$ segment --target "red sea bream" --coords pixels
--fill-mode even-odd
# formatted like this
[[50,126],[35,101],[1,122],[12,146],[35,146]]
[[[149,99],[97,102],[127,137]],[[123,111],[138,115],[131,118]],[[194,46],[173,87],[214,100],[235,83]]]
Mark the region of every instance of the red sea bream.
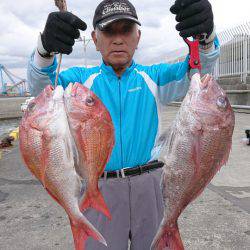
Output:
[[64,92],[63,88],[59,85],[54,91],[51,86],[47,86],[41,93],[41,94],[31,101],[20,124],[20,148],[21,154],[26,165],[29,169],[41,182],[47,191],[65,210],[68,215],[70,222],[75,244],[77,250],[84,249],[84,241],[90,236],[106,245],[105,239],[103,237],[86,218],[81,211],[81,178],[77,173],[74,164],[74,143],[72,143],[72,139],[65,109],[63,96]]
[[201,79],[199,74],[195,74],[191,80],[190,88],[170,129],[166,142],[163,146],[161,151],[160,158],[165,164],[162,176],[161,184],[165,209],[164,210],[164,216],[160,226],[151,246],[152,250],[183,250],[184,248],[177,225],[177,220],[185,207],[199,195],[221,167],[227,162],[231,148],[232,142],[232,137],[235,121],[234,114],[227,97],[225,93],[210,75],[206,75]]

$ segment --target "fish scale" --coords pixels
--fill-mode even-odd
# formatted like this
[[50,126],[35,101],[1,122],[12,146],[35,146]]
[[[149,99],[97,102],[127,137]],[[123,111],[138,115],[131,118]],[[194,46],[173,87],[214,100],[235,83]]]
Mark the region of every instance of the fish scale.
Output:
[[66,89],[64,96],[66,109],[72,135],[76,144],[79,158],[79,163],[77,167],[77,172],[86,181],[86,188],[80,206],[83,211],[91,207],[104,214],[107,218],[111,219],[111,215],[98,186],[98,180],[104,170],[105,166],[109,159],[114,145],[114,128],[110,114],[99,98],[91,91],[83,85],[79,83],[70,83]]
[[165,163],[162,176],[161,185],[164,202],[164,217],[155,236],[151,246],[152,250],[183,250],[184,248],[180,235],[177,222],[178,218],[187,205],[199,195],[221,167],[227,162],[231,148],[232,142],[232,137],[235,121],[234,114],[229,102],[224,92],[217,83],[210,75],[205,75],[201,80],[199,74],[195,74],[191,80],[189,91],[184,99],[177,115],[171,126],[165,143],[163,144],[159,159]]
[[106,241],[103,237],[85,217],[82,213],[79,205],[81,198],[81,190],[82,186],[80,178],[76,171],[74,164],[74,154],[75,150],[70,131],[64,104],[63,95],[64,91],[62,86],[58,86],[53,92],[51,86],[47,86],[39,96],[32,100],[28,107],[20,124],[20,151],[25,164],[36,177],[40,180],[44,187],[54,200],[60,204],[65,210],[69,218],[73,235],[76,250],[83,250],[85,240],[90,236],[106,245]]

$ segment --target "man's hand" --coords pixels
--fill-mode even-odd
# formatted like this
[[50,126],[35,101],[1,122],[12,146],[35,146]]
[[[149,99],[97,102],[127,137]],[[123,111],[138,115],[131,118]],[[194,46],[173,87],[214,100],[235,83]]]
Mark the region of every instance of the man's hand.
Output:
[[[74,43],[75,43],[75,39],[79,38],[80,34],[79,29],[84,31],[87,27],[86,23],[76,16],[71,13],[66,11],[67,12],[53,12],[49,14],[43,33],[41,35],[41,44],[38,43],[38,50],[39,54],[45,57],[52,52],[58,53],[69,54],[72,52]],[[48,53],[44,53],[45,50]]]
[[179,31],[180,36],[184,38],[191,37],[197,37],[201,42],[210,43],[214,38],[214,33],[212,39],[209,37],[213,32],[214,27],[212,7],[208,0],[176,0],[174,5],[169,10],[174,14],[176,14],[176,20],[178,23],[176,26],[177,31]]

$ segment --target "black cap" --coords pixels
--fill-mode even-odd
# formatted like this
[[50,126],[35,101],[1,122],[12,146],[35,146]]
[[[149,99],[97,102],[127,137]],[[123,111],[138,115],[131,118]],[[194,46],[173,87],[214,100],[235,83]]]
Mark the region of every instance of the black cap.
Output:
[[138,19],[137,14],[134,6],[127,0],[103,0],[97,7],[95,11],[95,14],[93,20],[93,27],[96,28],[96,26],[101,30],[105,29],[108,25],[118,20],[120,20],[125,19],[130,20],[140,25],[142,24],[138,21]]

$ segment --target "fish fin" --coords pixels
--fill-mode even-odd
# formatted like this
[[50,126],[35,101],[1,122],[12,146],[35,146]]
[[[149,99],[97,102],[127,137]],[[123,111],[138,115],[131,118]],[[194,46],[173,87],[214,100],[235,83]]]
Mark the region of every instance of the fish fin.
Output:
[[167,227],[161,226],[152,242],[150,250],[184,250],[184,248],[180,235],[177,223],[176,224],[174,227]]
[[44,130],[42,136],[42,156],[41,173],[41,180],[40,180],[43,186],[46,188],[45,179],[46,170],[48,163],[48,150],[50,147],[50,140],[47,139],[50,138],[49,131],[50,130]]
[[95,192],[95,194],[94,196],[89,194],[88,190],[85,192],[82,200],[80,204],[80,209],[81,211],[85,211],[87,208],[91,207],[102,213],[110,220],[112,219],[111,216],[110,212],[106,204],[102,194],[99,189]]
[[57,203],[63,207],[61,203],[57,198],[57,197],[50,192],[47,188],[45,188],[48,193]]
[[194,162],[195,169],[193,170],[195,171],[194,174],[195,176],[199,175],[201,166],[201,137],[202,131],[198,131],[197,133],[193,134],[193,147],[191,151],[191,155],[192,159]]
[[98,230],[83,216],[75,223],[72,222],[74,221],[70,219],[70,223],[74,241],[75,249],[76,250],[84,250],[85,248],[85,241],[86,241],[88,237],[92,237],[94,239],[98,241],[104,245],[107,246],[106,240],[104,238]]
[[223,157],[220,163],[218,164],[217,168],[219,171],[222,166],[227,164],[231,150],[232,150],[232,137],[231,140],[228,145],[226,152]]
[[159,143],[160,148],[160,152],[158,158],[158,160],[163,161],[166,165],[169,159],[165,156],[171,155],[173,150],[174,150],[174,142],[176,139],[176,134],[172,128],[172,127],[167,130],[166,130],[159,140],[161,140],[160,145]]

